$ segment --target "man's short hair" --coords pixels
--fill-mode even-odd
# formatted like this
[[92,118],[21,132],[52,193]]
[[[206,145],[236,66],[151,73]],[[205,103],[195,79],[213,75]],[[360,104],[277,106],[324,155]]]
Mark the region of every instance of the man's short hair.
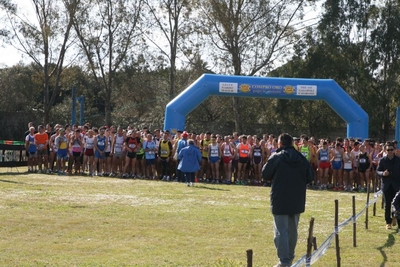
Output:
[[293,140],[292,136],[287,133],[281,133],[283,134],[279,135],[279,139],[283,146],[292,146]]
[[391,141],[387,141],[385,145],[386,147],[391,146],[395,147],[394,146],[394,143]]

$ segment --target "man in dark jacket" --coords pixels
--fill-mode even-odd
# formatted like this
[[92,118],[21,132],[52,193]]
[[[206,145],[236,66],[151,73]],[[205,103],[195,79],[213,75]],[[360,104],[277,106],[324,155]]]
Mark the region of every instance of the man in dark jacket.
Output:
[[387,155],[380,160],[377,170],[377,174],[382,177],[381,181],[383,185],[381,187],[384,195],[385,201],[385,213],[386,229],[392,229],[392,222],[391,203],[396,193],[400,188],[400,158],[394,154],[394,143],[388,142],[385,146]]
[[277,250],[277,254],[280,261],[275,267],[291,266],[293,259],[298,235],[297,230],[300,214],[305,211],[306,191],[307,184],[312,182],[314,178],[314,173],[311,165],[305,157],[293,147],[293,138],[288,134],[285,133],[280,135],[278,140],[279,148],[268,160],[266,164],[263,166],[262,175],[265,180],[272,180],[270,198],[271,206],[271,210],[274,217],[274,242]]

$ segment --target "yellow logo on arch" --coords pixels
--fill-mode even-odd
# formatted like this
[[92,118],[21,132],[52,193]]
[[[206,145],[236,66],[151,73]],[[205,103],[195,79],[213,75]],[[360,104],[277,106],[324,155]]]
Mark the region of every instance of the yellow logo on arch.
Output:
[[284,89],[283,93],[284,92],[286,94],[294,94],[295,92],[295,90],[293,86],[287,85],[289,86],[285,86]]

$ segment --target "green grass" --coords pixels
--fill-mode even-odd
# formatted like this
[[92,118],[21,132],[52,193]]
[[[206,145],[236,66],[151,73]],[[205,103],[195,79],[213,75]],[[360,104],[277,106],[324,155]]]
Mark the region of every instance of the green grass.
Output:
[[[0,266],[246,266],[246,249],[253,249],[253,266],[273,266],[277,261],[273,238],[272,218],[269,208],[269,187],[235,186],[200,184],[191,189],[182,184],[141,180],[126,180],[110,178],[29,174],[5,173],[6,169],[0,169]],[[352,223],[345,227],[340,233],[341,266],[399,266],[398,249],[396,242],[400,237],[395,230],[385,230],[382,209],[378,200],[376,217],[372,216],[372,206],[369,211],[369,229],[365,230],[365,213],[357,220],[357,248],[352,247]],[[301,217],[299,228],[299,240],[296,252],[296,260],[305,254],[310,217],[315,217],[314,233],[318,246],[332,233],[334,226],[334,200],[339,199],[339,223],[352,215],[352,195],[356,196],[358,214],[366,204],[366,194],[307,190],[307,210]],[[335,243],[314,266],[336,266]]]

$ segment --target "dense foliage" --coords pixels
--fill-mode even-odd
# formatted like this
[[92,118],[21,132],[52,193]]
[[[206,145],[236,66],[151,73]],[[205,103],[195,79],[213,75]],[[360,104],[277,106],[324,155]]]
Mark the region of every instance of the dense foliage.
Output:
[[[400,4],[394,0],[377,3],[370,0],[335,1],[329,0],[320,2],[299,0],[293,1],[209,0],[205,1],[187,0],[130,0],[126,1],[90,0],[31,1],[34,9],[30,17],[16,1],[0,0],[2,25],[0,32],[3,41],[25,53],[32,62],[0,69],[0,113],[3,129],[0,138],[19,139],[26,129],[26,123],[31,120],[36,124],[49,122],[66,124],[71,122],[71,90],[74,85],[77,89],[77,96],[85,96],[85,120],[95,125],[111,124],[136,127],[163,128],[165,105],[204,73],[259,76],[316,78],[334,79],[370,115],[370,136],[382,141],[392,138],[395,121],[395,108],[399,106],[400,44]],[[197,132],[208,130],[225,134],[235,131],[254,134],[288,132],[296,134],[304,133],[319,137],[345,136],[345,123],[325,102],[292,100],[210,97],[187,116],[187,129]],[[309,11],[323,3],[318,13]]]

